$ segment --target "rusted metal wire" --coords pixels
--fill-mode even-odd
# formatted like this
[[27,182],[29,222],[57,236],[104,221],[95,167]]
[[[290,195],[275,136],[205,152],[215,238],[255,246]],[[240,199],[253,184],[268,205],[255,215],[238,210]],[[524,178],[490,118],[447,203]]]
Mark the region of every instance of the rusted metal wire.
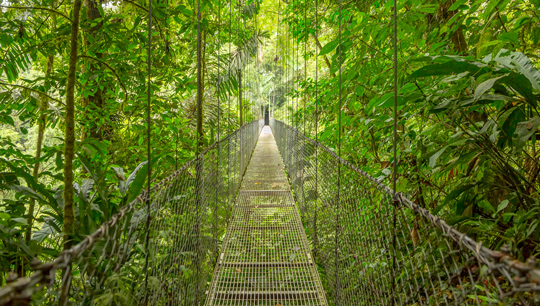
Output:
[[[283,122],[272,119],[271,125],[299,206],[306,208],[306,216],[303,222],[309,238],[317,237],[317,251],[315,260],[323,269],[322,279],[327,290],[329,303],[335,305],[460,305],[537,305],[540,301],[540,271],[533,260],[519,262],[504,252],[491,250],[457,230],[400,194],[394,194],[393,190],[338,156],[332,151]],[[339,163],[341,166],[341,183],[339,205],[336,200]],[[395,295],[392,295],[392,263],[395,257],[396,264],[395,273]],[[392,241],[394,230],[396,234],[396,249],[392,253]],[[394,205],[396,209],[396,227],[392,222]],[[335,245],[335,231],[338,227],[339,245]],[[340,214],[339,223],[335,224],[336,214]]]
[[214,273],[212,282],[207,294],[206,306],[223,305],[327,305],[325,294],[314,263],[307,238],[302,225],[299,213],[294,201],[277,147],[269,127],[264,127],[244,177],[242,183]]
[[[225,212],[232,206],[230,193],[237,194],[247,164],[263,124],[262,120],[256,120],[244,126],[224,139],[214,144],[169,177],[153,186],[150,193],[151,215],[148,263],[148,289],[145,293],[145,222],[147,215],[147,193],[143,192],[136,200],[121,208],[119,212],[74,247],[61,253],[57,259],[49,263],[33,262],[34,273],[30,277],[14,279],[0,290],[0,305],[56,305],[60,297],[60,288],[71,288],[65,292],[71,305],[107,305],[111,304],[132,305],[142,304],[147,295],[149,305],[194,305],[197,299],[202,305],[208,280],[212,274],[213,263],[216,256],[214,228],[221,229],[221,235],[229,220]],[[200,190],[200,204],[196,205],[196,190]],[[197,168],[202,173],[200,181],[196,179]],[[218,209],[218,219],[214,219],[213,209]],[[72,273],[63,273],[64,269]]]

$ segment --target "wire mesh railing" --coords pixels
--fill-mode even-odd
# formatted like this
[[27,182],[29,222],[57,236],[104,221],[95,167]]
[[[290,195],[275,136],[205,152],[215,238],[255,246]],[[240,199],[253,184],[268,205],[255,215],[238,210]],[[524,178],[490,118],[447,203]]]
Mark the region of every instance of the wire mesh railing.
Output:
[[517,261],[505,252],[490,250],[400,194],[396,194],[371,176],[338,157],[335,153],[285,123],[272,119],[270,123],[285,165],[307,234],[311,240],[314,256],[321,268],[321,275],[330,305],[538,305],[540,301],[540,271],[534,258],[525,263]]
[[145,235],[147,231],[146,222],[148,210],[144,193],[131,203],[121,208],[119,212],[74,247],[65,251],[53,262],[45,263],[33,262],[34,273],[29,277],[16,278],[0,289],[0,305],[140,305],[146,300],[150,305],[199,305],[204,301],[206,287],[210,279],[219,253],[220,241],[227,224],[242,178],[263,125],[263,120],[257,120],[245,125],[224,139],[214,144],[170,176],[152,187],[150,197],[150,225],[148,251],[148,268],[146,269]]

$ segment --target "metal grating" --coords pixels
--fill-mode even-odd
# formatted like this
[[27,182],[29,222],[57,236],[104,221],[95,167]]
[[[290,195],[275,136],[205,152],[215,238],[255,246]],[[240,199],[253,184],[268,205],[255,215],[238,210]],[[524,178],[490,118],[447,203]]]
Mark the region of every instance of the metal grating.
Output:
[[266,305],[270,306],[307,305],[327,305],[325,294],[314,263],[304,229],[290,189],[279,152],[270,127],[264,126],[244,177],[225,236],[221,253],[217,262],[205,305]]

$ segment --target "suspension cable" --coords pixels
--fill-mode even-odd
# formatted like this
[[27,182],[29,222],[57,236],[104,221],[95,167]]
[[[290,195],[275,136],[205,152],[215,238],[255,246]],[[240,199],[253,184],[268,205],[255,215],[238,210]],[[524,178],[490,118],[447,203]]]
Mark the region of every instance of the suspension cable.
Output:
[[340,158],[338,162],[338,177],[336,214],[335,237],[335,269],[336,281],[335,279],[336,304],[340,304],[340,298],[339,293],[340,281],[338,265],[338,244],[340,213],[340,200],[341,178],[341,126],[342,90],[342,43],[341,38],[342,16],[342,0],[339,0],[338,15],[339,22],[338,35],[338,73],[339,77],[338,82],[338,96],[339,94],[338,101],[338,155]]
[[[218,243],[217,242],[217,213],[219,204],[218,201],[218,192],[220,183],[219,182],[219,164],[221,157],[221,144],[218,144],[217,147],[218,155],[217,153],[216,163],[215,202],[215,206],[213,212],[213,227],[214,233],[215,255],[217,260]],[[221,60],[220,56],[221,40],[221,26],[218,30],[217,53],[218,72],[217,74],[218,76],[216,92],[217,98],[217,137],[216,142],[220,140],[220,123],[221,119],[220,88],[220,72]],[[218,24],[222,23],[221,22],[221,0],[218,0]]]
[[307,104],[306,106],[307,101],[306,97],[307,93],[307,41],[307,0],[304,0],[304,31],[305,31],[304,35],[306,35],[304,39],[304,84],[303,109],[303,128],[303,132],[307,137],[306,130],[306,114]]
[[195,301],[195,305],[199,305],[199,292],[200,282],[199,280],[201,272],[199,253],[200,243],[200,233],[201,191],[202,175],[201,171],[202,165],[202,156],[199,155],[201,151],[203,135],[202,126],[202,100],[203,96],[202,79],[202,47],[201,24],[201,5],[200,0],[197,0],[197,133],[197,156],[198,160],[196,164],[196,209],[196,223],[195,227],[196,241],[196,263],[197,267],[196,276]]
[[279,36],[280,18],[280,14],[281,10],[280,7],[281,1],[278,1],[278,6],[277,17],[278,21],[276,29],[276,52],[274,64],[274,78],[275,76],[274,85],[273,102],[272,109],[272,113],[269,113],[269,120],[271,114],[272,116],[275,111],[276,106],[277,90],[277,85],[276,87],[277,79],[277,73],[279,58],[280,53],[279,52]]
[[[315,107],[315,141],[318,143],[318,89],[318,52],[316,44],[315,47]],[[316,205],[318,202],[318,146],[315,146],[315,197]],[[317,230],[317,209],[315,209],[314,222],[314,256],[317,256],[317,245],[318,241]],[[318,35],[318,0],[315,0],[315,37],[319,36]]]
[[398,201],[396,192],[397,180],[397,109],[397,63],[398,59],[397,58],[397,0],[394,0],[393,29],[393,41],[394,61],[393,65],[394,79],[394,93],[393,116],[393,173],[392,177],[393,189],[393,223],[392,246],[393,251],[392,270],[392,305],[395,305],[395,294],[396,262],[396,231],[397,215],[396,206]]
[[148,79],[147,80],[147,103],[146,107],[147,115],[147,172],[146,208],[147,210],[146,225],[145,248],[145,276],[144,305],[147,305],[148,299],[148,275],[149,253],[150,227],[150,217],[151,209],[150,200],[151,170],[151,60],[152,28],[152,0],[149,0],[148,15],[148,37],[147,60]]
[[[294,115],[295,117],[295,127],[298,131],[299,125],[298,119],[299,99],[299,94],[298,96],[299,88],[299,82],[296,81],[300,79],[297,77],[298,73],[297,73],[299,66],[299,49],[300,47],[299,42],[296,38],[294,34],[293,36],[294,41],[295,39],[296,45],[296,62],[293,76],[295,80],[294,84],[295,86],[295,92],[296,102]],[[298,7],[295,6],[296,13],[295,15],[296,25],[295,32],[298,32],[300,28],[300,23],[299,25],[300,19],[296,16],[298,16]]]
[[[229,53],[228,68],[228,82],[231,82],[231,61],[232,59],[231,54],[232,36],[231,32],[232,16],[232,0],[229,0],[229,40],[228,49]],[[227,177],[228,191],[228,195],[227,199],[228,201],[227,205],[232,202],[231,199],[232,191],[231,193],[230,174],[230,163],[231,165],[230,158],[230,140],[228,140],[227,151],[227,157],[228,155],[227,164]],[[228,129],[227,130],[229,134],[231,131],[231,103],[231,99],[230,86],[229,89],[228,95],[227,118],[227,125]],[[229,213],[230,209],[227,209],[227,222],[229,219]]]

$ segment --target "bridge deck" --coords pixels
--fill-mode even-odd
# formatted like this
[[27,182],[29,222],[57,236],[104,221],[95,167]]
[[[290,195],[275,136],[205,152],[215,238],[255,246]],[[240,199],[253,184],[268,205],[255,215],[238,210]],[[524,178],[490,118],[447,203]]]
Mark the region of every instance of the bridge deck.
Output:
[[222,249],[207,296],[205,305],[266,305],[270,306],[307,305],[327,305],[326,299],[299,215],[283,167],[283,163],[270,127],[265,126],[262,131],[243,180],[227,230]]

